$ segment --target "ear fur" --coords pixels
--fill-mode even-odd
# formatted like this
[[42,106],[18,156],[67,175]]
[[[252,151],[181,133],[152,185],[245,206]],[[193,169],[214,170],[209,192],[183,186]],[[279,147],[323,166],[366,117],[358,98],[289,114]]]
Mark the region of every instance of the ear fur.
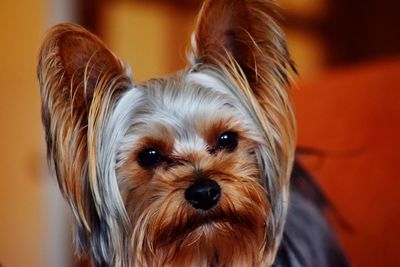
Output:
[[[42,102],[42,119],[45,129],[49,161],[53,162],[57,178],[62,192],[72,208],[76,220],[77,244],[83,251],[90,251],[98,266],[123,257],[117,253],[119,247],[128,247],[121,244],[125,229],[119,225],[127,225],[127,218],[119,192],[115,181],[98,181],[103,179],[96,155],[100,141],[97,133],[109,116],[111,111],[123,93],[133,86],[126,67],[97,37],[78,25],[70,24],[61,24],[53,27],[48,33],[41,48],[37,70],[40,86]],[[112,188],[103,189],[104,185]]]
[[273,208],[274,226],[272,240],[271,255],[275,255],[280,241],[287,210],[289,183],[289,179],[293,163],[295,146],[295,122],[288,93],[288,86],[290,82],[290,69],[294,67],[288,51],[285,36],[278,24],[279,16],[273,0],[206,0],[202,8],[193,37],[192,56],[194,60],[194,72],[209,68],[216,69],[224,78],[229,75],[239,89],[256,116],[259,127],[263,131],[268,158],[264,158],[262,163],[265,173],[264,182]]

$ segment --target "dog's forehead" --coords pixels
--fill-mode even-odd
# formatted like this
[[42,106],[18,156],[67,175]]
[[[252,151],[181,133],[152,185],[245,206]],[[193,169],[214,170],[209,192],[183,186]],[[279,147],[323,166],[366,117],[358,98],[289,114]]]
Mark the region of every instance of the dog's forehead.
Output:
[[232,95],[228,93],[222,84],[204,75],[189,75],[185,74],[146,82],[140,89],[143,93],[145,100],[141,103],[145,105],[144,110],[148,110],[147,114],[141,114],[140,108],[137,109],[139,120],[141,115],[146,118],[146,123],[158,125],[162,123],[180,132],[185,131],[192,131],[200,127],[207,126],[201,124],[212,124],[213,121],[227,120],[239,116],[236,100]]
[[144,92],[147,96],[149,101],[155,103],[157,111],[162,110],[166,112],[172,113],[176,116],[183,117],[197,116],[203,113],[210,115],[213,114],[213,109],[219,109],[224,110],[229,109],[233,109],[233,105],[235,104],[235,100],[225,87],[227,87],[215,78],[209,75],[201,73],[195,73],[191,74],[182,74],[162,79],[149,81],[146,85]]
[[[192,151],[206,151],[224,131],[238,131],[242,133],[246,133],[246,137],[258,142],[262,142],[262,135],[258,130],[256,117],[251,107],[241,92],[239,87],[235,87],[235,83],[225,79],[218,74],[208,70],[200,72],[183,72],[173,76],[147,81],[131,89],[132,98],[125,101],[126,105],[119,105],[118,111],[129,117],[124,136],[119,143],[118,158],[123,159],[133,151],[146,149],[146,146],[160,146],[171,145],[172,153],[182,154]],[[128,93],[125,98],[129,97]]]
[[131,90],[137,90],[139,98],[130,109],[130,124],[129,129],[123,143],[129,142],[132,146],[144,138],[148,139],[163,140],[167,139],[172,141],[176,152],[187,150],[202,149],[207,145],[207,132],[215,130],[215,126],[225,122],[234,127],[235,124],[241,124],[241,121],[245,121],[237,100],[227,89],[225,85],[209,75],[183,73],[174,76],[148,81]]

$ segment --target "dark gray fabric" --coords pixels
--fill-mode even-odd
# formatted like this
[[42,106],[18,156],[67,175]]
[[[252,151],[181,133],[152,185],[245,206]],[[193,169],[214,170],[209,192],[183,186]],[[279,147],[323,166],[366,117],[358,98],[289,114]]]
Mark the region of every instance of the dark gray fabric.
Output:
[[274,267],[345,267],[349,266],[347,260],[337,242],[330,227],[321,213],[313,203],[306,199],[296,192],[292,192],[290,205],[287,220],[284,231],[283,239],[280,247]]
[[347,259],[337,241],[333,231],[324,216],[323,212],[333,207],[329,200],[325,196],[322,191],[314,181],[307,171],[297,162],[295,162],[291,183],[292,187],[290,203],[282,241],[273,267],[346,267],[350,265]]

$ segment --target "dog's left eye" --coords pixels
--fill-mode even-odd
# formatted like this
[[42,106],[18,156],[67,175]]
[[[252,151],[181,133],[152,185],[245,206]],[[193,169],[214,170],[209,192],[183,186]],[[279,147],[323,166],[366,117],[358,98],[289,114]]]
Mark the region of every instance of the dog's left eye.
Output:
[[144,168],[149,169],[153,168],[157,166],[163,161],[163,157],[160,152],[153,148],[149,148],[144,150],[138,154],[137,159],[138,163]]
[[227,132],[222,133],[218,138],[216,145],[216,149],[219,150],[225,150],[229,152],[233,152],[236,148],[238,144],[238,134],[234,132],[227,131]]

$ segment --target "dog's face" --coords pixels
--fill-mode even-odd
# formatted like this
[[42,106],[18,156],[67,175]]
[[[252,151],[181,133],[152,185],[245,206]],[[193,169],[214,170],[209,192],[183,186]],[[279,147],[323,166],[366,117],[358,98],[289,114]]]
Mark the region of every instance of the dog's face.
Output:
[[192,64],[186,69],[168,77],[148,81],[138,85],[134,84],[128,68],[96,37],[79,26],[68,24],[56,25],[49,33],[41,50],[38,73],[41,86],[43,122],[45,126],[49,155],[53,161],[60,187],[71,207],[76,219],[78,248],[90,253],[95,264],[121,266],[255,266],[272,264],[279,242],[285,217],[288,197],[288,181],[294,150],[294,123],[286,88],[288,84],[288,68],[291,64],[283,34],[277,25],[274,7],[267,1],[233,1],[213,0],[204,4],[193,39]]
[[196,71],[188,71],[169,78],[150,81],[136,88],[134,104],[128,108],[130,115],[129,128],[121,143],[117,153],[117,177],[121,194],[132,225],[132,245],[138,259],[144,257],[146,261],[161,266],[167,262],[174,266],[202,266],[217,260],[226,263],[233,263],[241,265],[259,257],[257,254],[263,251],[270,235],[268,228],[271,208],[263,182],[259,162],[261,161],[259,147],[264,142],[262,133],[258,129],[257,124],[236,95],[235,87],[213,77],[214,73],[207,74]]

